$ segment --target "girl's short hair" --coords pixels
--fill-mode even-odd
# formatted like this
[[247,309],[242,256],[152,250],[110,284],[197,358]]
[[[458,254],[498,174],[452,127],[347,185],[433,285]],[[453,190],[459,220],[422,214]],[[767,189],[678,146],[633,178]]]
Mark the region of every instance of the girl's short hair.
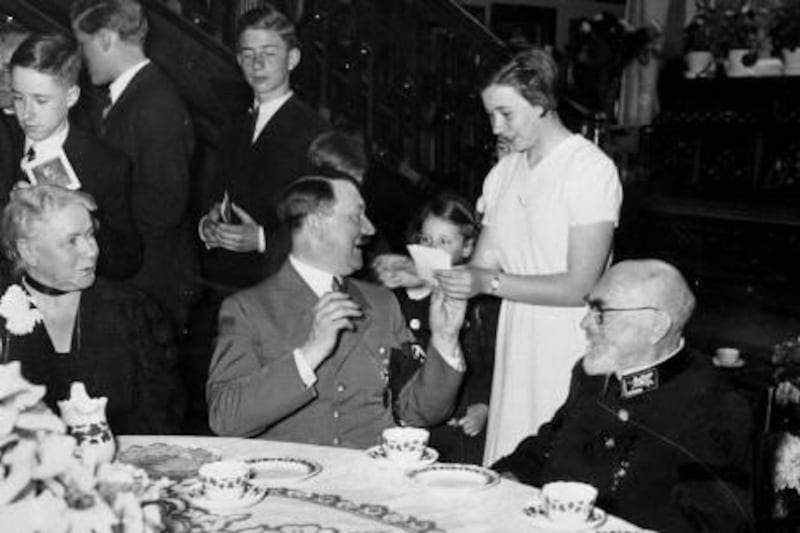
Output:
[[483,86],[484,90],[492,85],[505,85],[516,89],[531,105],[540,106],[547,112],[556,110],[558,105],[557,93],[559,81],[559,70],[555,61],[550,53],[540,48],[531,48],[518,53],[507,63],[491,75]]
[[423,223],[430,216],[434,216],[452,223],[457,226],[465,240],[475,240],[480,232],[480,224],[477,213],[469,201],[461,195],[451,192],[443,192],[438,194],[420,208],[412,219],[408,227],[406,235],[408,242],[418,242]]

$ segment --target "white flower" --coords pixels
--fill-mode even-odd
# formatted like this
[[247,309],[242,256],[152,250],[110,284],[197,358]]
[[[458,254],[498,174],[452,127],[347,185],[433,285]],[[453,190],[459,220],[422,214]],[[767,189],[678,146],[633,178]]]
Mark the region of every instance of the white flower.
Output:
[[789,433],[785,433],[777,447],[776,454],[776,461],[774,479],[774,490],[793,489],[800,494],[800,438]]
[[11,333],[15,335],[23,335],[31,333],[38,322],[42,321],[43,317],[32,301],[29,295],[18,284],[12,284],[6,291],[0,300],[0,316],[4,317],[6,321],[6,329]]

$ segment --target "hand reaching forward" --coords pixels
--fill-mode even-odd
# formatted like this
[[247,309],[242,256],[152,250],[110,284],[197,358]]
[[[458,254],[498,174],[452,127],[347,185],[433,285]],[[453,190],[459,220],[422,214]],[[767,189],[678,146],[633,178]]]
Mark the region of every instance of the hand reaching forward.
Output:
[[446,270],[437,270],[434,274],[440,286],[449,297],[459,299],[467,299],[483,292],[486,285],[485,278],[490,279],[493,272],[489,270],[466,266],[459,266],[452,269]]
[[312,368],[316,369],[332,352],[337,342],[339,333],[343,330],[351,330],[355,329],[354,321],[363,316],[362,310],[347,294],[340,292],[330,292],[323,295],[313,309],[313,316],[311,330],[305,344],[300,348],[300,352]]

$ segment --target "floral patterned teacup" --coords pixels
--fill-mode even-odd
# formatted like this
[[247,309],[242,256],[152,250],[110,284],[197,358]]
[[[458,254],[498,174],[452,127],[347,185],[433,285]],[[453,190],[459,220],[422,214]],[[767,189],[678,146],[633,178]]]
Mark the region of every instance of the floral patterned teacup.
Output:
[[202,465],[199,470],[199,476],[203,486],[205,496],[209,499],[228,500],[241,497],[244,492],[245,486],[250,474],[250,469],[244,461],[232,460],[224,460],[209,463]]
[[594,507],[598,492],[596,488],[586,483],[569,481],[556,481],[543,485],[542,490],[542,495],[545,505],[545,510],[549,519],[558,525],[571,526],[579,526],[587,522]]
[[386,457],[390,460],[400,462],[413,462],[421,459],[428,443],[429,435],[429,431],[423,428],[403,427],[392,427],[384,430],[382,434],[382,446]]

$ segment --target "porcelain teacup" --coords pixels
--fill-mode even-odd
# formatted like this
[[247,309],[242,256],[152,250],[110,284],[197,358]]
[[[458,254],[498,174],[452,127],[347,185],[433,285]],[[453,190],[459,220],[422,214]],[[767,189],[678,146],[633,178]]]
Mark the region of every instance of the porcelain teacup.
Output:
[[717,360],[723,365],[728,366],[735,365],[738,363],[740,356],[740,350],[730,347],[721,347],[717,348],[715,353]]
[[566,526],[578,526],[584,524],[588,521],[595,504],[598,492],[596,488],[586,483],[570,481],[556,481],[543,485],[542,490],[545,511],[549,519],[554,523]]
[[227,500],[238,498],[244,493],[245,485],[250,476],[250,467],[242,461],[234,460],[221,460],[202,465],[199,470],[199,475],[205,495],[208,499]]
[[384,430],[382,434],[382,445],[386,458],[392,461],[403,462],[412,462],[419,461],[422,457],[426,449],[429,437],[429,433],[428,429],[409,427],[393,427]]

